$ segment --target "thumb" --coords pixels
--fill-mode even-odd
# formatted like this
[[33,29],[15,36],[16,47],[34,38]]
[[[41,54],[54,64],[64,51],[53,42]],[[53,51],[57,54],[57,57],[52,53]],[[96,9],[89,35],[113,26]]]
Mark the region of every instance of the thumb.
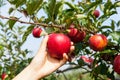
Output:
[[46,35],[42,41],[40,46],[39,51],[40,52],[44,53],[45,50],[46,52],[46,48],[48,39],[48,35]]

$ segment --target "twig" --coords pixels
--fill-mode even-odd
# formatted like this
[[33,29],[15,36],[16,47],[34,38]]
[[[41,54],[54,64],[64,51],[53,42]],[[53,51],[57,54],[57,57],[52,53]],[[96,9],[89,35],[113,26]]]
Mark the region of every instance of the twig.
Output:
[[68,80],[65,74],[63,73],[65,72],[62,73],[65,79],[66,80]]
[[7,17],[0,15],[0,18],[5,19],[16,21],[22,23],[35,25],[38,25],[46,27],[50,27],[63,28],[65,26],[61,25],[51,24],[40,23],[28,22],[23,21],[18,19],[19,18],[11,17]]
[[62,70],[57,70],[56,73],[61,73],[71,70],[80,68],[80,66],[74,66],[76,67],[72,67]]

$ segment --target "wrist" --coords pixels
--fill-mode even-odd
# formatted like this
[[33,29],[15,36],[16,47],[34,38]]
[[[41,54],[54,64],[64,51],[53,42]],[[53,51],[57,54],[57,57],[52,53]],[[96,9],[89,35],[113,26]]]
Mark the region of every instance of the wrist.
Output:
[[25,69],[16,76],[13,80],[22,80],[20,79],[27,80],[39,80],[41,77],[38,75],[36,69],[35,71],[31,65],[28,65]]

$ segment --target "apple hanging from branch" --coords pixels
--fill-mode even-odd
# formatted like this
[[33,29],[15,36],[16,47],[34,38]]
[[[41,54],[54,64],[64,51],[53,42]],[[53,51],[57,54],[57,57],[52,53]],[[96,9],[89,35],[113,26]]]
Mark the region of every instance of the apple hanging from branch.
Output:
[[90,48],[96,51],[102,51],[107,45],[108,41],[106,36],[102,34],[96,34],[94,35],[89,38],[89,42]]

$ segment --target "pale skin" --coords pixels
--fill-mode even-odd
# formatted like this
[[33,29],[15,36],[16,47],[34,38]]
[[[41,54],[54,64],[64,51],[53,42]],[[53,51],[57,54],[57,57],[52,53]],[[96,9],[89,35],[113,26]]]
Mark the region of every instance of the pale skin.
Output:
[[[48,34],[43,40],[37,53],[29,65],[21,72],[13,79],[11,80],[22,80],[20,79],[25,80],[37,80],[41,79],[46,76],[52,73],[62,66],[63,65],[68,61],[68,57],[66,53],[64,53],[63,58],[64,59],[59,60],[55,58],[50,57],[47,51],[47,47],[46,49],[48,38]],[[74,48],[73,43],[71,43],[71,50],[70,48],[71,52],[75,49]]]

